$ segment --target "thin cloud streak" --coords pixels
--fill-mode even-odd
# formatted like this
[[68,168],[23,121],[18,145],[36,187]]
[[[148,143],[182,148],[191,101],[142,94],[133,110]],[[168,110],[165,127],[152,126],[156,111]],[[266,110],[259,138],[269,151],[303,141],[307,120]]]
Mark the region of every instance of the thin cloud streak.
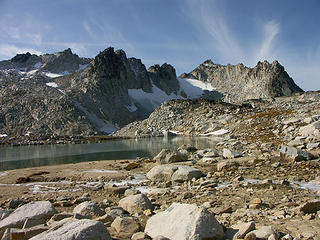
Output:
[[280,24],[273,20],[265,23],[263,28],[264,32],[264,38],[260,48],[259,53],[257,58],[261,60],[271,60],[275,57],[273,53],[274,41],[276,37],[280,32]]
[[0,44],[0,59],[6,59],[11,58],[17,54],[19,54],[29,52],[32,54],[36,54],[39,55],[43,54],[39,51],[31,48],[20,48],[14,45],[4,44]]

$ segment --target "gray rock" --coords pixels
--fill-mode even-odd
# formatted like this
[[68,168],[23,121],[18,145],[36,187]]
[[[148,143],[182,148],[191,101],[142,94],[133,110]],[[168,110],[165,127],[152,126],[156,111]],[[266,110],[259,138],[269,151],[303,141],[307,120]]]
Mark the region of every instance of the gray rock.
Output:
[[125,233],[131,235],[139,231],[140,230],[140,226],[136,219],[132,217],[117,217],[113,222],[111,225],[118,233]]
[[96,203],[88,201],[81,203],[74,208],[73,213],[75,213],[83,215],[88,217],[91,218],[102,216],[106,213],[102,210],[100,208]]
[[287,159],[296,161],[309,160],[313,158],[312,154],[311,154],[306,151],[301,150],[296,148],[282,145],[280,151],[280,157],[284,159]]
[[171,177],[173,174],[178,168],[178,166],[174,165],[158,165],[154,167],[147,173],[146,177],[152,181],[167,181],[171,179]]
[[217,163],[217,171],[220,171],[227,168],[235,167],[239,166],[239,163],[233,160],[224,160],[226,161],[221,161]]
[[136,195],[131,195],[124,198],[119,201],[119,206],[131,214],[144,212],[143,211],[148,209],[153,210],[153,206],[150,200],[143,194],[138,194]]
[[13,211],[13,210],[0,209],[0,220],[4,219],[5,218],[10,215]]
[[195,168],[188,166],[179,166],[178,168],[173,174],[170,181],[182,183],[183,182],[192,180],[193,178],[197,179],[205,175],[199,170]]
[[42,239],[51,240],[86,240],[90,239],[101,240],[112,240],[112,239],[108,231],[102,222],[95,221],[87,219],[78,220],[74,219],[64,219],[61,224],[57,226],[52,228],[47,231],[36,236],[30,239],[34,240],[44,240]]
[[195,168],[189,166],[183,165],[160,165],[153,167],[147,174],[147,178],[153,181],[167,181],[182,182],[190,180],[193,178],[199,179],[204,174],[199,170]]
[[154,160],[156,160],[158,164],[166,164],[170,163],[186,161],[187,159],[185,155],[180,153],[181,152],[177,152],[166,149],[162,149],[160,153],[156,156],[155,155]]
[[224,148],[223,150],[223,154],[222,154],[224,158],[230,159],[240,157],[244,156],[243,155],[243,154],[239,152],[233,151],[229,149]]
[[31,202],[22,206],[18,208],[11,214],[7,217],[0,221],[0,230],[3,230],[7,228],[21,228],[27,219],[32,220],[38,220],[43,223],[44,223],[53,216],[56,212],[55,208],[52,205],[49,201],[34,201],[36,202]]
[[315,121],[317,122],[314,122],[308,125],[304,126],[299,129],[299,133],[302,135],[314,135],[319,136],[320,125],[320,121]]
[[252,231],[246,235],[245,240],[248,236],[249,235],[253,235],[257,238],[255,239],[264,240],[269,240],[267,239],[271,236],[274,236],[276,240],[278,239],[280,235],[279,233],[274,227],[270,226],[263,226],[258,229],[253,231]]
[[238,224],[235,226],[233,226],[234,229],[238,229],[238,232],[234,235],[233,239],[241,239],[245,237],[246,235],[246,234],[255,229],[255,223],[253,222],[249,222],[247,223],[242,223]]
[[173,203],[166,211],[158,213],[150,218],[147,222],[145,229],[145,233],[153,239],[160,236],[170,239],[188,240],[203,239],[222,239],[224,235],[222,228],[213,215],[213,214],[204,208],[191,204],[183,204]]

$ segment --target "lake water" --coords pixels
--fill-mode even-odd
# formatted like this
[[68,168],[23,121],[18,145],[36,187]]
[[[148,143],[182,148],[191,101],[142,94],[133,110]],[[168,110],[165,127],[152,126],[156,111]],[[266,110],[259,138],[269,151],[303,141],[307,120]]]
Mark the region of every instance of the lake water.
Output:
[[14,147],[8,146],[0,146],[0,171],[3,170],[32,167],[38,166],[82,162],[88,161],[105,160],[134,159],[138,157],[152,157],[159,153],[163,148],[176,149],[183,144],[189,144],[201,149],[215,147],[215,142],[208,138],[202,137],[189,138],[183,137],[174,137],[172,138],[152,138],[138,139],[112,140],[101,143],[79,144],[51,145],[25,146],[18,146]]

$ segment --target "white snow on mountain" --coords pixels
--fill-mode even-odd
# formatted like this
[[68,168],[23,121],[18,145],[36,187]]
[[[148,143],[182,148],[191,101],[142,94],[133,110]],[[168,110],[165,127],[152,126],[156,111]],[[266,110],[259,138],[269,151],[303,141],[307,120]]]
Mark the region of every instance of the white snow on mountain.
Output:
[[103,132],[109,134],[114,132],[118,130],[113,124],[108,121],[101,119],[95,115],[96,114],[90,112],[78,102],[74,101],[74,102],[78,108],[79,109],[84,113],[85,113],[91,123],[101,132]]
[[212,91],[216,89],[212,87],[210,83],[206,83],[199,80],[188,78],[178,78],[179,83],[180,85],[180,89],[184,91],[187,95],[187,98],[191,98],[192,99],[196,98],[200,98],[205,90],[210,91]]
[[149,111],[152,111],[161,105],[163,102],[174,99],[179,99],[183,98],[174,94],[167,95],[167,94],[156,86],[152,84],[152,93],[149,93],[145,92],[141,89],[128,89],[128,93],[133,102],[138,104],[140,105]]
[[[152,84],[152,93],[145,92],[141,89],[128,89],[128,94],[133,102],[141,106],[149,111],[152,111],[158,107],[164,102],[169,100],[178,99],[185,99],[179,94],[177,95],[172,93],[168,95],[163,91],[156,86]],[[205,90],[211,91],[214,90],[210,83],[205,83],[201,81],[195,79],[183,78],[178,78],[180,86],[180,92],[182,91],[187,94],[187,98],[193,99],[196,98],[200,98],[203,94]],[[128,106],[127,107],[129,110]]]
[[57,88],[58,87],[57,83],[53,82],[50,82],[45,84],[50,87]]

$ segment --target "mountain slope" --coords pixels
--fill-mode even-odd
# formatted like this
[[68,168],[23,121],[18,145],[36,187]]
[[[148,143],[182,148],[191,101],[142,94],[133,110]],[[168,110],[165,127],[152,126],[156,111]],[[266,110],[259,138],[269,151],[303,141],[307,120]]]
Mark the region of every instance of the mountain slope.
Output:
[[[45,134],[68,135],[76,134],[89,135],[100,133],[110,133],[133,121],[146,118],[151,112],[167,100],[200,97],[205,93],[206,97],[211,87],[201,84],[197,81],[190,82],[181,79],[177,79],[175,70],[170,64],[154,65],[147,70],[139,58],[127,58],[125,52],[121,50],[115,51],[110,47],[97,55],[94,59],[80,58],[68,49],[62,52],[37,56],[29,53],[19,54],[10,60],[0,62],[0,91],[1,95],[0,102],[0,134],[5,135]],[[222,98],[218,93],[212,92],[210,96],[216,99]]]
[[274,61],[271,65],[268,61],[258,62],[254,68],[245,67],[243,64],[233,65],[229,64],[225,66],[224,65],[214,64],[211,60],[207,60],[188,74],[183,74],[182,77],[187,77],[197,79],[209,83],[218,91],[224,94],[223,101],[234,103],[240,103],[246,100],[253,99],[266,98],[282,96],[289,96],[296,92],[303,92],[303,90],[295,84],[293,80],[279,63],[278,61]]

